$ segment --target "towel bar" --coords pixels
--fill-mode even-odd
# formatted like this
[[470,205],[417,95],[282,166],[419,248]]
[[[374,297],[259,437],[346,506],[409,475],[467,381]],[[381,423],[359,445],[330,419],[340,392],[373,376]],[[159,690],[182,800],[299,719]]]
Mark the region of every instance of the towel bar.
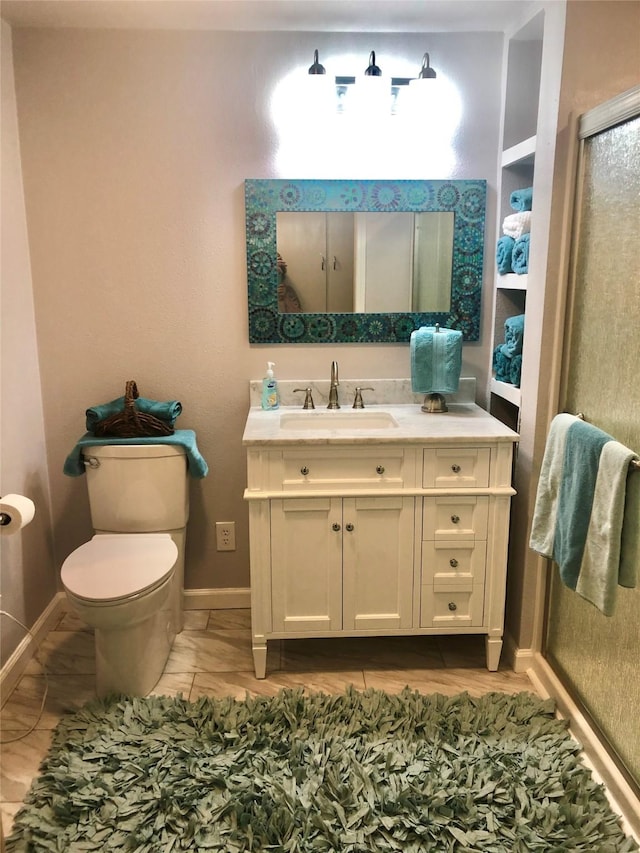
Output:
[[[629,464],[631,469],[634,471],[640,471],[640,460],[636,459],[632,459]],[[576,417],[582,420],[586,421],[585,415],[581,412],[576,413]]]

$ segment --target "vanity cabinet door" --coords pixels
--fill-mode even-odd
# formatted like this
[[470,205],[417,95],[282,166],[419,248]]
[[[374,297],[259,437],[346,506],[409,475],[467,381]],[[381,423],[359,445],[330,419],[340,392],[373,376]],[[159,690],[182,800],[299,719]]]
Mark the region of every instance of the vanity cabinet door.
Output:
[[322,498],[271,500],[271,594],[273,631],[325,634],[342,631],[369,631],[412,627],[414,558],[414,497],[373,497],[369,498]]
[[342,500],[338,498],[302,498],[271,501],[271,594],[273,630],[277,632],[301,632],[323,634],[340,630],[342,626]]
[[398,497],[344,498],[343,503],[343,629],[367,631],[406,628],[412,628],[414,540],[414,497]]

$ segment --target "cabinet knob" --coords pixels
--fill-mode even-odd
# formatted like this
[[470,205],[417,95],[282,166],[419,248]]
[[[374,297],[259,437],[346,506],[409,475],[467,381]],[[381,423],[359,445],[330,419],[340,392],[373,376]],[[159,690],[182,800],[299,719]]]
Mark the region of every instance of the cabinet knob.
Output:
[[458,474],[461,470],[461,466],[457,464],[453,464],[452,466],[451,464],[451,469],[454,473]]
[[457,609],[457,604],[454,602],[449,602],[448,607],[449,610],[452,611],[456,611]]
[[307,466],[303,466],[300,470],[300,473],[305,476],[309,474],[309,469]]
[[332,530],[336,532],[339,532],[341,528],[341,526],[339,523],[335,522],[332,525]]
[[348,532],[352,532],[354,529],[354,525],[351,523],[347,523],[345,527]]
[[460,520],[460,518],[459,516],[454,514],[454,515],[451,516],[451,522],[454,524],[458,524]]
[[457,568],[459,564],[457,560],[458,559],[453,558],[451,559],[450,559],[449,563],[452,568]]
[[380,475],[384,474],[385,470],[385,467],[381,465],[378,465],[376,468],[376,472]]

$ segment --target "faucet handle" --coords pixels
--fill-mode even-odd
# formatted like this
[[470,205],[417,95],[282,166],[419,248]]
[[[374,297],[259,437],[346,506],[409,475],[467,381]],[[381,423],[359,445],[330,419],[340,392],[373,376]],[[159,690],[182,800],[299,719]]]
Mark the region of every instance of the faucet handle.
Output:
[[312,396],[312,387],[308,387],[304,389],[300,388],[294,389],[294,393],[297,392],[305,392],[305,398],[303,406],[303,409],[315,409],[315,405]]
[[355,387],[355,396],[353,406],[353,408],[358,409],[362,409],[365,407],[363,401],[361,391],[372,391],[376,389],[369,387]]

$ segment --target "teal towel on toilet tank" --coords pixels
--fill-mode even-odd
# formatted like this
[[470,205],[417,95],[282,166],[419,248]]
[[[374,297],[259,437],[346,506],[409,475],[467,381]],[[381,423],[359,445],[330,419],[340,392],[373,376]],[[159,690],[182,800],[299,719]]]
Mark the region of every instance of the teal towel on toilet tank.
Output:
[[453,393],[458,390],[462,364],[462,332],[449,329],[436,329],[436,327],[422,327],[412,333],[410,343],[412,389],[414,393]]
[[162,436],[128,438],[106,437],[97,437],[89,432],[85,433],[76,443],[64,462],[63,471],[66,476],[75,477],[84,474],[85,470],[82,452],[84,447],[103,445],[112,445],[169,444],[183,447],[186,453],[189,476],[198,479],[205,477],[208,473],[208,466],[197,446],[196,435],[193,430],[184,429],[175,431],[172,435]]

